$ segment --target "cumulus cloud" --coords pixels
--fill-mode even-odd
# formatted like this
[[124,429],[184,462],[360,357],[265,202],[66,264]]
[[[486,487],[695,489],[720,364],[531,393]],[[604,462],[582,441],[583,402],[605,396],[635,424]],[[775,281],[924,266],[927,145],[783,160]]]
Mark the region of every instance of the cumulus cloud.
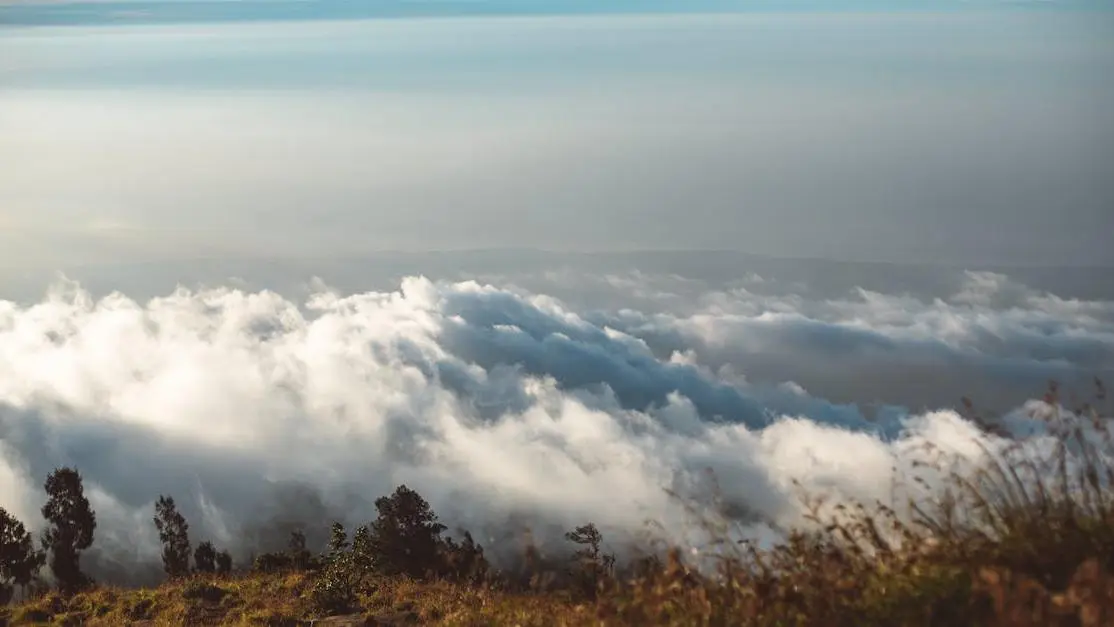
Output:
[[857,499],[888,498],[898,471],[909,468],[919,446],[930,441],[976,459],[983,450],[969,444],[982,436],[944,403],[913,408],[920,390],[969,383],[1016,393],[1014,406],[1041,388],[1019,389],[1040,379],[1109,373],[1114,362],[1114,302],[1068,300],[1037,292],[997,275],[971,274],[953,297],[928,301],[861,290],[841,299],[814,299],[770,289],[770,280],[751,277],[736,287],[683,298],[669,291],[689,284],[683,277],[596,276],[635,303],[657,303],[657,307],[577,308],[556,297],[507,285],[405,278],[396,290],[343,294],[323,288],[301,303],[272,292],[225,288],[185,290],[140,303],[119,293],[96,299],[75,283],[61,282],[38,304],[0,303],[0,504],[37,527],[41,480],[55,466],[74,463],[83,471],[100,524],[94,561],[99,571],[121,580],[157,571],[158,548],[150,518],[153,500],[162,492],[174,495],[190,519],[194,538],[210,538],[245,555],[281,543],[290,525],[309,522],[312,541],[331,517],[357,524],[374,516],[373,500],[403,482],[423,493],[448,524],[494,539],[527,525],[552,543],[570,526],[594,519],[618,543],[654,520],[674,543],[699,542],[686,509],[669,491],[697,499],[708,497],[707,470],[713,471],[726,508],[746,524],[762,519],[794,525],[802,514],[791,482]]
[[843,402],[899,404],[923,410],[954,404],[967,395],[1001,412],[1023,395],[1043,388],[1050,379],[1078,386],[1096,377],[1114,375],[1114,305],[1109,301],[1070,300],[1032,290],[998,273],[968,273],[960,289],[951,297],[926,299],[857,289],[841,298],[809,299],[796,294],[761,293],[746,287],[706,292],[684,316],[665,311],[650,315],[633,309],[599,316],[599,321],[639,336],[660,355],[683,349],[693,351],[699,361],[713,368],[731,367],[745,372],[749,378],[774,382],[792,380],[819,396]]

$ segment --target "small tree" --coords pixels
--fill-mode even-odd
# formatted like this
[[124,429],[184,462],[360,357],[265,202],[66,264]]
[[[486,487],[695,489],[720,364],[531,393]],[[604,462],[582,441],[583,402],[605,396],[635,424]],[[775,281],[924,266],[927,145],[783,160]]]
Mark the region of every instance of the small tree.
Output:
[[613,571],[615,560],[614,556],[603,554],[601,547],[602,541],[602,535],[592,522],[578,527],[573,531],[565,534],[566,539],[583,547],[575,552],[573,556],[575,567],[572,574],[586,594],[594,595],[599,586]]
[[378,498],[375,504],[380,516],[371,525],[369,543],[375,568],[385,574],[406,574],[416,578],[441,571],[441,534],[445,529],[426,501],[416,492],[402,484],[391,496]]
[[92,545],[96,523],[96,518],[83,491],[82,477],[76,469],[63,467],[55,470],[49,475],[44,485],[48,499],[41,511],[49,525],[42,534],[42,547],[50,552],[49,565],[63,594],[72,594],[92,582],[80,569],[80,553]]
[[188,537],[188,525],[183,516],[178,512],[173,498],[160,495],[155,508],[156,514],[153,520],[163,546],[162,557],[165,573],[171,578],[183,577],[189,574],[190,544]]
[[257,556],[252,563],[252,569],[258,572],[273,573],[287,571],[291,568],[291,560],[289,555],[283,552],[269,552]]
[[309,569],[312,563],[312,555],[307,548],[305,534],[300,530],[295,530],[291,534],[288,547],[289,556],[291,561],[291,566],[296,570],[303,571]]
[[325,557],[323,569],[317,574],[311,594],[311,598],[318,611],[327,614],[343,613],[352,609],[356,604],[356,591],[362,577],[355,551],[350,548],[345,529],[341,523],[335,521],[332,526],[328,553]]
[[566,539],[585,548],[578,550],[573,556],[579,559],[594,562],[600,561],[601,553],[602,534],[598,530],[592,522],[576,528],[572,531],[565,534]]
[[346,531],[343,524],[335,521],[331,525],[328,557],[332,558],[346,551],[349,545]]
[[483,547],[475,542],[470,532],[464,531],[462,541],[458,543],[449,538],[445,539],[442,549],[445,575],[460,580],[474,582],[481,582],[487,577],[489,570],[489,565],[484,555]]
[[21,522],[0,506],[0,606],[9,602],[14,594],[14,587],[19,586],[25,591],[45,561],[45,555],[35,549],[32,535]]
[[200,573],[210,574],[216,572],[216,567],[217,553],[212,543],[208,541],[204,541],[199,544],[194,552],[194,556],[195,570]]
[[374,558],[373,547],[371,541],[371,534],[369,526],[364,525],[357,528],[354,534],[351,551],[352,551],[355,566],[361,574],[370,574],[374,569]]
[[227,550],[217,552],[215,561],[216,563],[216,570],[219,575],[226,575],[231,573],[233,564],[232,558],[230,554]]

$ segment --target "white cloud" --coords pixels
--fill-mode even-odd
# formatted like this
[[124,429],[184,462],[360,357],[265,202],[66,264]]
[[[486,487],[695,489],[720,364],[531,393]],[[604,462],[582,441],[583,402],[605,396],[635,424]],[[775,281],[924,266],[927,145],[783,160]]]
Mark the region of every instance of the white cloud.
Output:
[[[800,513],[791,482],[796,478],[809,488],[870,500],[889,497],[895,467],[908,468],[919,443],[930,440],[977,457],[973,428],[948,410],[909,413],[893,407],[869,421],[861,408],[818,398],[813,384],[753,381],[754,359],[785,350],[802,365],[809,359],[860,374],[874,358],[891,370],[924,351],[947,356],[933,367],[987,371],[1027,362],[1032,352],[1059,350],[1061,336],[1031,329],[1075,329],[1076,353],[1110,368],[1110,303],[1091,302],[1042,311],[1054,297],[1029,294],[1023,307],[997,311],[983,305],[934,303],[878,295],[838,302],[762,297],[744,291],[708,295],[716,313],[642,315],[629,309],[606,327],[550,296],[511,292],[495,286],[409,278],[395,291],[342,295],[321,291],[301,305],[273,293],[223,289],[184,291],[139,304],[118,293],[97,301],[74,284],[63,284],[40,304],[0,306],[0,503],[37,525],[38,484],[53,465],[77,464],[85,474],[103,526],[98,528],[99,568],[108,574],[140,560],[153,569],[158,557],[147,511],[159,493],[172,493],[184,506],[196,538],[214,538],[245,550],[296,518],[324,519],[314,506],[354,523],[372,517],[372,500],[403,481],[423,493],[451,526],[462,525],[485,537],[507,532],[513,519],[532,524],[552,543],[548,530],[595,519],[615,541],[640,530],[646,518],[658,520],[675,541],[698,541],[682,507],[664,492],[668,487],[700,499],[704,470],[712,469],[732,506],[793,525]],[[675,355],[653,356],[654,342],[671,334],[681,345]],[[940,317],[955,321],[951,342],[930,340]],[[987,345],[978,328],[994,326],[1004,345]],[[655,279],[647,277],[633,292],[645,295]]]

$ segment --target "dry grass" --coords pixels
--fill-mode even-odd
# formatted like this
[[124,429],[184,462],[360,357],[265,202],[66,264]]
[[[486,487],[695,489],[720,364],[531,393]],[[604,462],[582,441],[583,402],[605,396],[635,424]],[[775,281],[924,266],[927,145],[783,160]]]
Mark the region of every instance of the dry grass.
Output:
[[[53,592],[0,614],[0,625],[5,618],[12,626],[32,624],[110,626],[137,624],[157,626],[168,625],[300,625],[320,617],[311,606],[307,593],[312,583],[311,576],[303,573],[283,574],[248,574],[226,577],[208,576],[167,583],[155,589],[130,590],[100,587],[66,598]],[[540,625],[555,624],[550,618],[577,612],[569,598],[553,594],[512,594],[489,588],[443,582],[420,582],[402,578],[371,578],[365,582],[359,598],[362,614],[384,625],[434,624],[460,626],[502,624]],[[587,616],[587,607],[579,610]]]

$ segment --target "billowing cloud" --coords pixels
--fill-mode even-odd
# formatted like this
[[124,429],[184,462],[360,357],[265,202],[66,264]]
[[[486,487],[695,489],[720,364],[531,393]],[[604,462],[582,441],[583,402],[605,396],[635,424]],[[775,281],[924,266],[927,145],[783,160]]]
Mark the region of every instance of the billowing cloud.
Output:
[[[556,297],[506,285],[407,278],[396,289],[343,295],[323,288],[301,303],[272,292],[219,288],[177,292],[141,303],[117,293],[97,300],[75,283],[62,283],[36,304],[0,303],[0,503],[36,526],[42,479],[53,466],[76,463],[84,473],[99,517],[96,563],[103,574],[154,572],[158,553],[149,513],[158,493],[173,494],[189,516],[195,538],[212,538],[242,554],[280,541],[288,523],[363,522],[373,517],[373,499],[406,482],[427,497],[446,521],[489,538],[529,525],[552,543],[558,530],[592,518],[618,543],[656,520],[672,542],[698,542],[685,509],[667,490],[695,499],[707,497],[706,470],[712,470],[727,506],[745,522],[763,518],[794,525],[801,512],[791,482],[864,500],[890,496],[896,469],[908,468],[918,444],[928,440],[977,457],[972,438],[983,437],[930,391],[954,384],[1014,393],[1013,406],[1039,391],[1044,378],[1074,379],[1111,372],[1114,361],[1114,302],[1067,300],[1031,290],[1000,275],[972,274],[955,296],[930,301],[864,291],[836,300],[762,291],[768,280],[749,276],[742,288],[708,291],[681,306],[669,290],[686,285],[685,278],[635,275],[595,277],[636,302],[657,302],[657,307],[577,308]],[[935,398],[933,405],[904,410],[903,399]]]

